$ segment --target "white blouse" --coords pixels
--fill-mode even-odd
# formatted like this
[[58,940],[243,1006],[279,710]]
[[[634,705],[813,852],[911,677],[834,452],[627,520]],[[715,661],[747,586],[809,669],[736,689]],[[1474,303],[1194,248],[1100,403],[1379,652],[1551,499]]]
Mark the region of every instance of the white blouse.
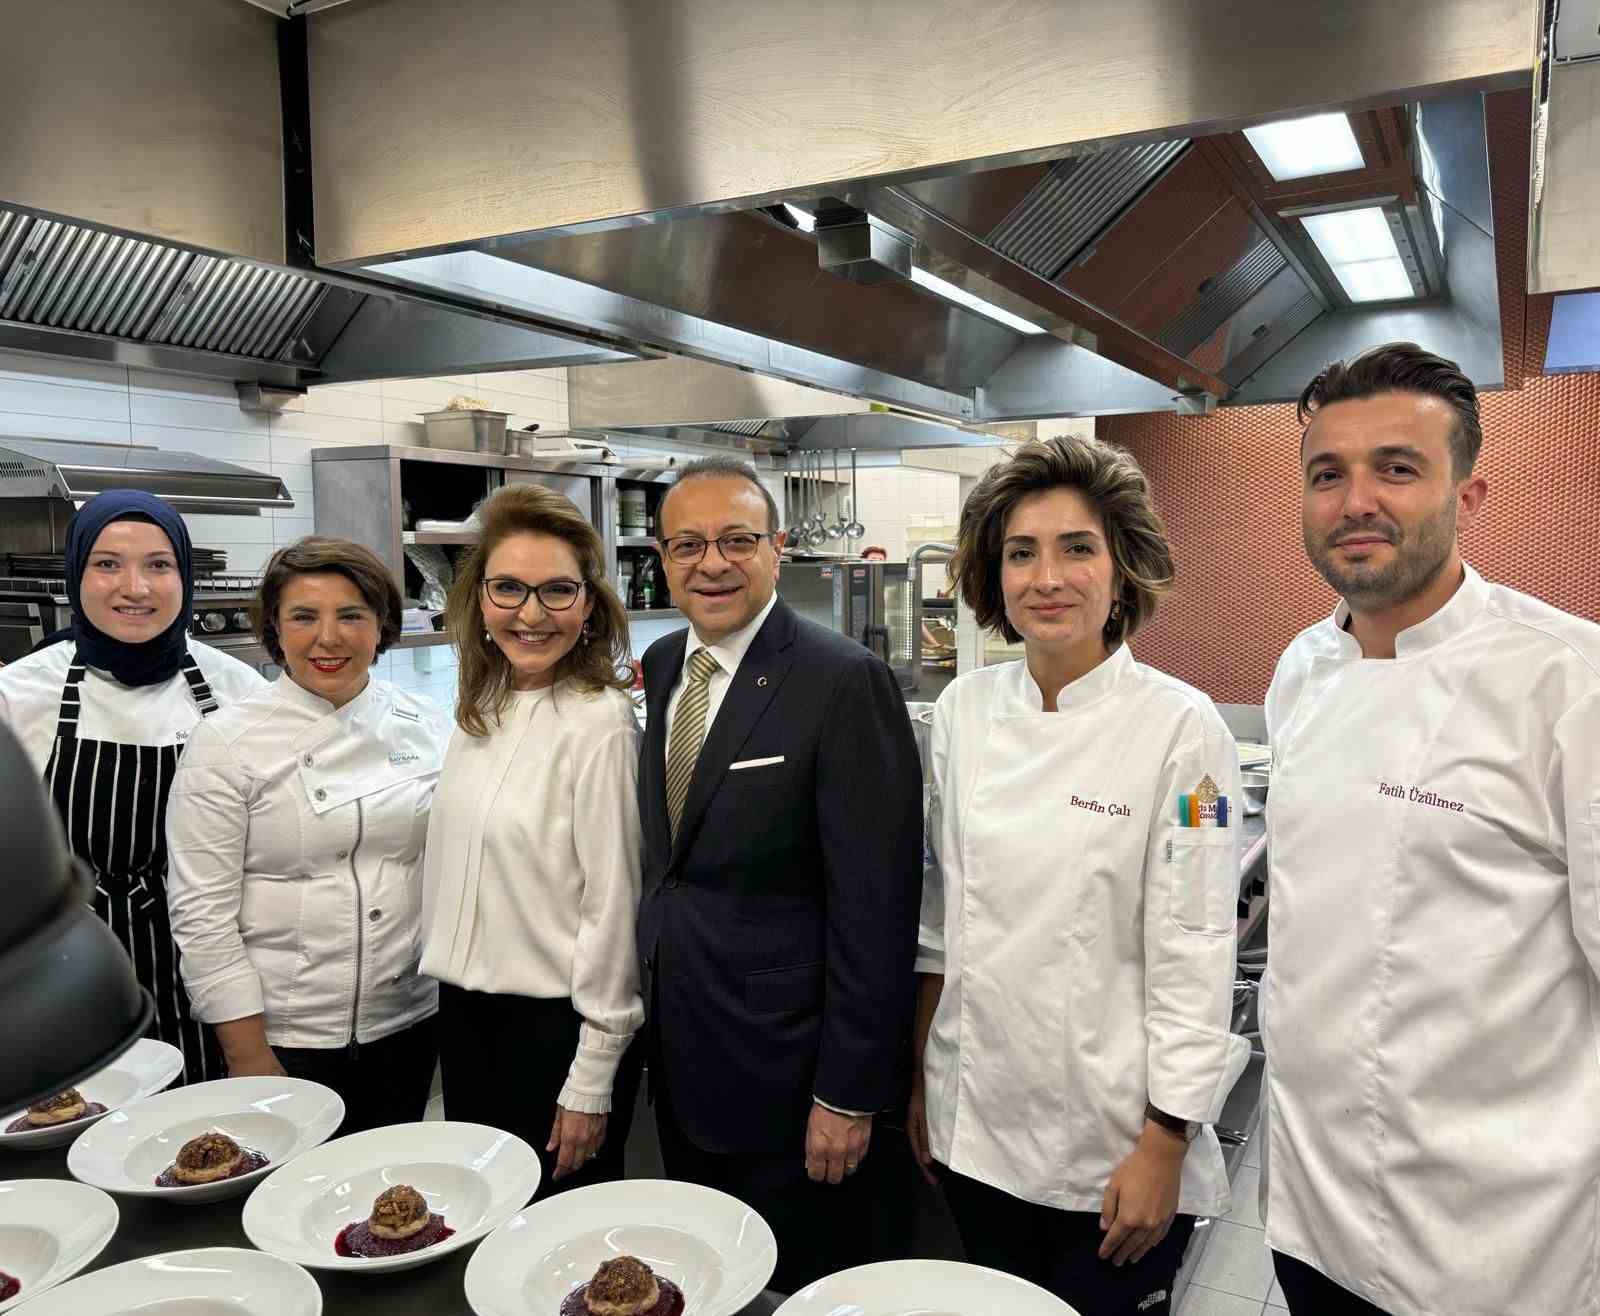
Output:
[[454,731],[432,807],[425,859],[422,973],[467,990],[550,999],[570,998],[582,1021],[578,1047],[558,1104],[578,1112],[608,1112],[613,1078],[627,1044],[643,1022],[635,934],[641,879],[641,831],[636,800],[638,733],[632,702],[617,689],[587,695],[564,681],[553,688],[513,694],[502,723],[482,738]]
[[[80,687],[79,737],[120,743],[161,746],[184,742],[202,716],[182,672],[161,683],[137,687],[124,686],[107,674],[90,667]],[[41,776],[48,763],[56,735],[63,686],[70,666],[76,661],[77,646],[67,639],[0,668],[0,722],[10,726]],[[212,646],[195,642],[189,650],[222,708],[268,685],[254,669]]]

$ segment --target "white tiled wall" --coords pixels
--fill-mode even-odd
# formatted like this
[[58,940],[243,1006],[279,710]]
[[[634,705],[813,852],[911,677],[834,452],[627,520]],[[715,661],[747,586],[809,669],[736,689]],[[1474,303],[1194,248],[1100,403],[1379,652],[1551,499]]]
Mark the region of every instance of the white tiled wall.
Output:
[[[511,414],[511,424],[566,428],[567,388],[565,370],[507,372],[317,388],[272,417],[242,412],[232,386],[171,374],[0,351],[0,434],[152,446],[168,450],[184,450],[271,471],[282,478],[296,504],[293,509],[246,516],[187,515],[196,545],[227,550],[229,570],[257,574],[273,551],[314,530],[310,451],[339,444],[415,443],[422,433],[417,413],[441,408],[455,394],[469,394]],[[454,669],[447,648],[396,652],[383,658],[379,673],[449,704],[454,692]]]
[[960,508],[960,479],[956,473],[903,467],[875,467],[859,470],[857,485],[860,505],[856,514],[868,531],[858,546],[882,545],[891,561],[905,561],[912,546],[928,536],[920,532],[930,528],[955,526]]

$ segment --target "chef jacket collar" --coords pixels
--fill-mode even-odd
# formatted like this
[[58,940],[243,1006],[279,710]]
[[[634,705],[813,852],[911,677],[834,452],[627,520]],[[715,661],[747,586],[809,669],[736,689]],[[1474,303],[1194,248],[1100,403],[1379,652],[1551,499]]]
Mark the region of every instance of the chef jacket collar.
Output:
[[361,722],[374,701],[377,682],[369,671],[367,684],[360,693],[340,708],[336,708],[330,701],[301,687],[286,673],[281,674],[273,686],[281,700],[318,718],[336,714],[353,726]]
[[[1396,637],[1395,650],[1397,659],[1412,657],[1439,646],[1461,634],[1477,619],[1488,599],[1488,584],[1469,564],[1463,563],[1464,577],[1460,586],[1446,603],[1427,619],[1400,632]],[[1360,658],[1362,654],[1360,643],[1347,628],[1351,613],[1347,602],[1341,599],[1331,619],[1341,657]]]
[[[1123,643],[1102,662],[1083,676],[1069,683],[1057,695],[1057,711],[1062,712],[1083,707],[1109,693],[1131,670],[1134,661],[1127,645]],[[1043,713],[1043,696],[1024,659],[1018,663],[1018,679],[1014,695],[1024,713]]]

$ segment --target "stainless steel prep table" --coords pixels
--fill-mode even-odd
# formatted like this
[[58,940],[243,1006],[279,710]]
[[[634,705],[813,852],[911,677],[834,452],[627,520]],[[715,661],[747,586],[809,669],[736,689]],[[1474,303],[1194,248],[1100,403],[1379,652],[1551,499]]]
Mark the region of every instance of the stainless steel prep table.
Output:
[[[321,1270],[310,1271],[322,1290],[327,1316],[473,1316],[464,1293],[463,1275],[475,1244],[442,1260],[413,1270],[362,1277]],[[182,1206],[147,1198],[115,1197],[122,1216],[115,1236],[85,1273],[130,1260],[178,1250],[215,1246],[252,1247],[239,1222],[247,1195],[199,1206]],[[67,1147],[32,1153],[0,1154],[0,1179],[71,1179],[66,1167]],[[769,1291],[743,1310],[738,1316],[771,1316],[784,1298]]]

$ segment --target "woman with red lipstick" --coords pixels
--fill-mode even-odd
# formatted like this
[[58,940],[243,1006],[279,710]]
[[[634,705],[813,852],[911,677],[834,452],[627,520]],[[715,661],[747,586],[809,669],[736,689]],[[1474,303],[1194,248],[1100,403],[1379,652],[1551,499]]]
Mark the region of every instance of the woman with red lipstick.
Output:
[[971,1260],[1023,1276],[1096,1316],[1163,1316],[1196,1216],[1226,1214],[1230,1187],[1212,1123],[1248,1056],[1248,1044],[1229,1033],[1234,965],[1238,846],[1227,803],[1239,800],[1237,749],[1210,698],[1133,658],[1127,643],[1172,580],[1173,562],[1143,473],[1127,453],[1092,440],[1060,439],[1028,445],[987,473],[963,506],[952,575],[980,624],[1024,645],[1024,660],[976,670],[951,683],[936,705],[931,737],[933,800],[920,946],[915,1078],[908,1128],[927,1175],[942,1184]]
[[76,854],[94,874],[94,907],[129,953],[141,985],[152,994],[158,1012],[151,1034],[182,1050],[187,1083],[225,1076],[224,1065],[213,1034],[192,1016],[180,981],[165,897],[168,865],[163,826],[169,788],[187,737],[209,716],[265,686],[256,671],[212,646],[187,642],[194,585],[189,534],[177,510],[143,491],[110,490],[87,502],[68,528],[65,583],[73,617],[70,634],[7,666],[0,676],[0,720],[15,732],[50,788]]
[[422,970],[440,981],[441,1059],[446,1116],[514,1132],[538,1149],[544,1172],[539,1194],[620,1178],[640,1067],[640,1048],[630,1044],[644,1016],[634,938],[641,883],[641,830],[634,794],[639,752],[624,610],[608,583],[601,540],[577,507],[559,494],[531,484],[504,487],[481,506],[479,542],[458,565],[447,613],[458,656],[456,722],[429,827],[423,919]]
[[214,1026],[232,1076],[287,1073],[331,1086],[346,1103],[343,1134],[423,1118],[435,1063],[436,986],[417,972],[423,848],[429,808],[448,736],[448,718],[436,705],[371,676],[372,663],[400,635],[401,599],[389,572],[371,551],[348,541],[311,536],[277,552],[267,565],[254,607],[258,637],[284,671],[275,684],[216,716],[194,734],[174,785],[167,821],[171,923],[195,1015]]

